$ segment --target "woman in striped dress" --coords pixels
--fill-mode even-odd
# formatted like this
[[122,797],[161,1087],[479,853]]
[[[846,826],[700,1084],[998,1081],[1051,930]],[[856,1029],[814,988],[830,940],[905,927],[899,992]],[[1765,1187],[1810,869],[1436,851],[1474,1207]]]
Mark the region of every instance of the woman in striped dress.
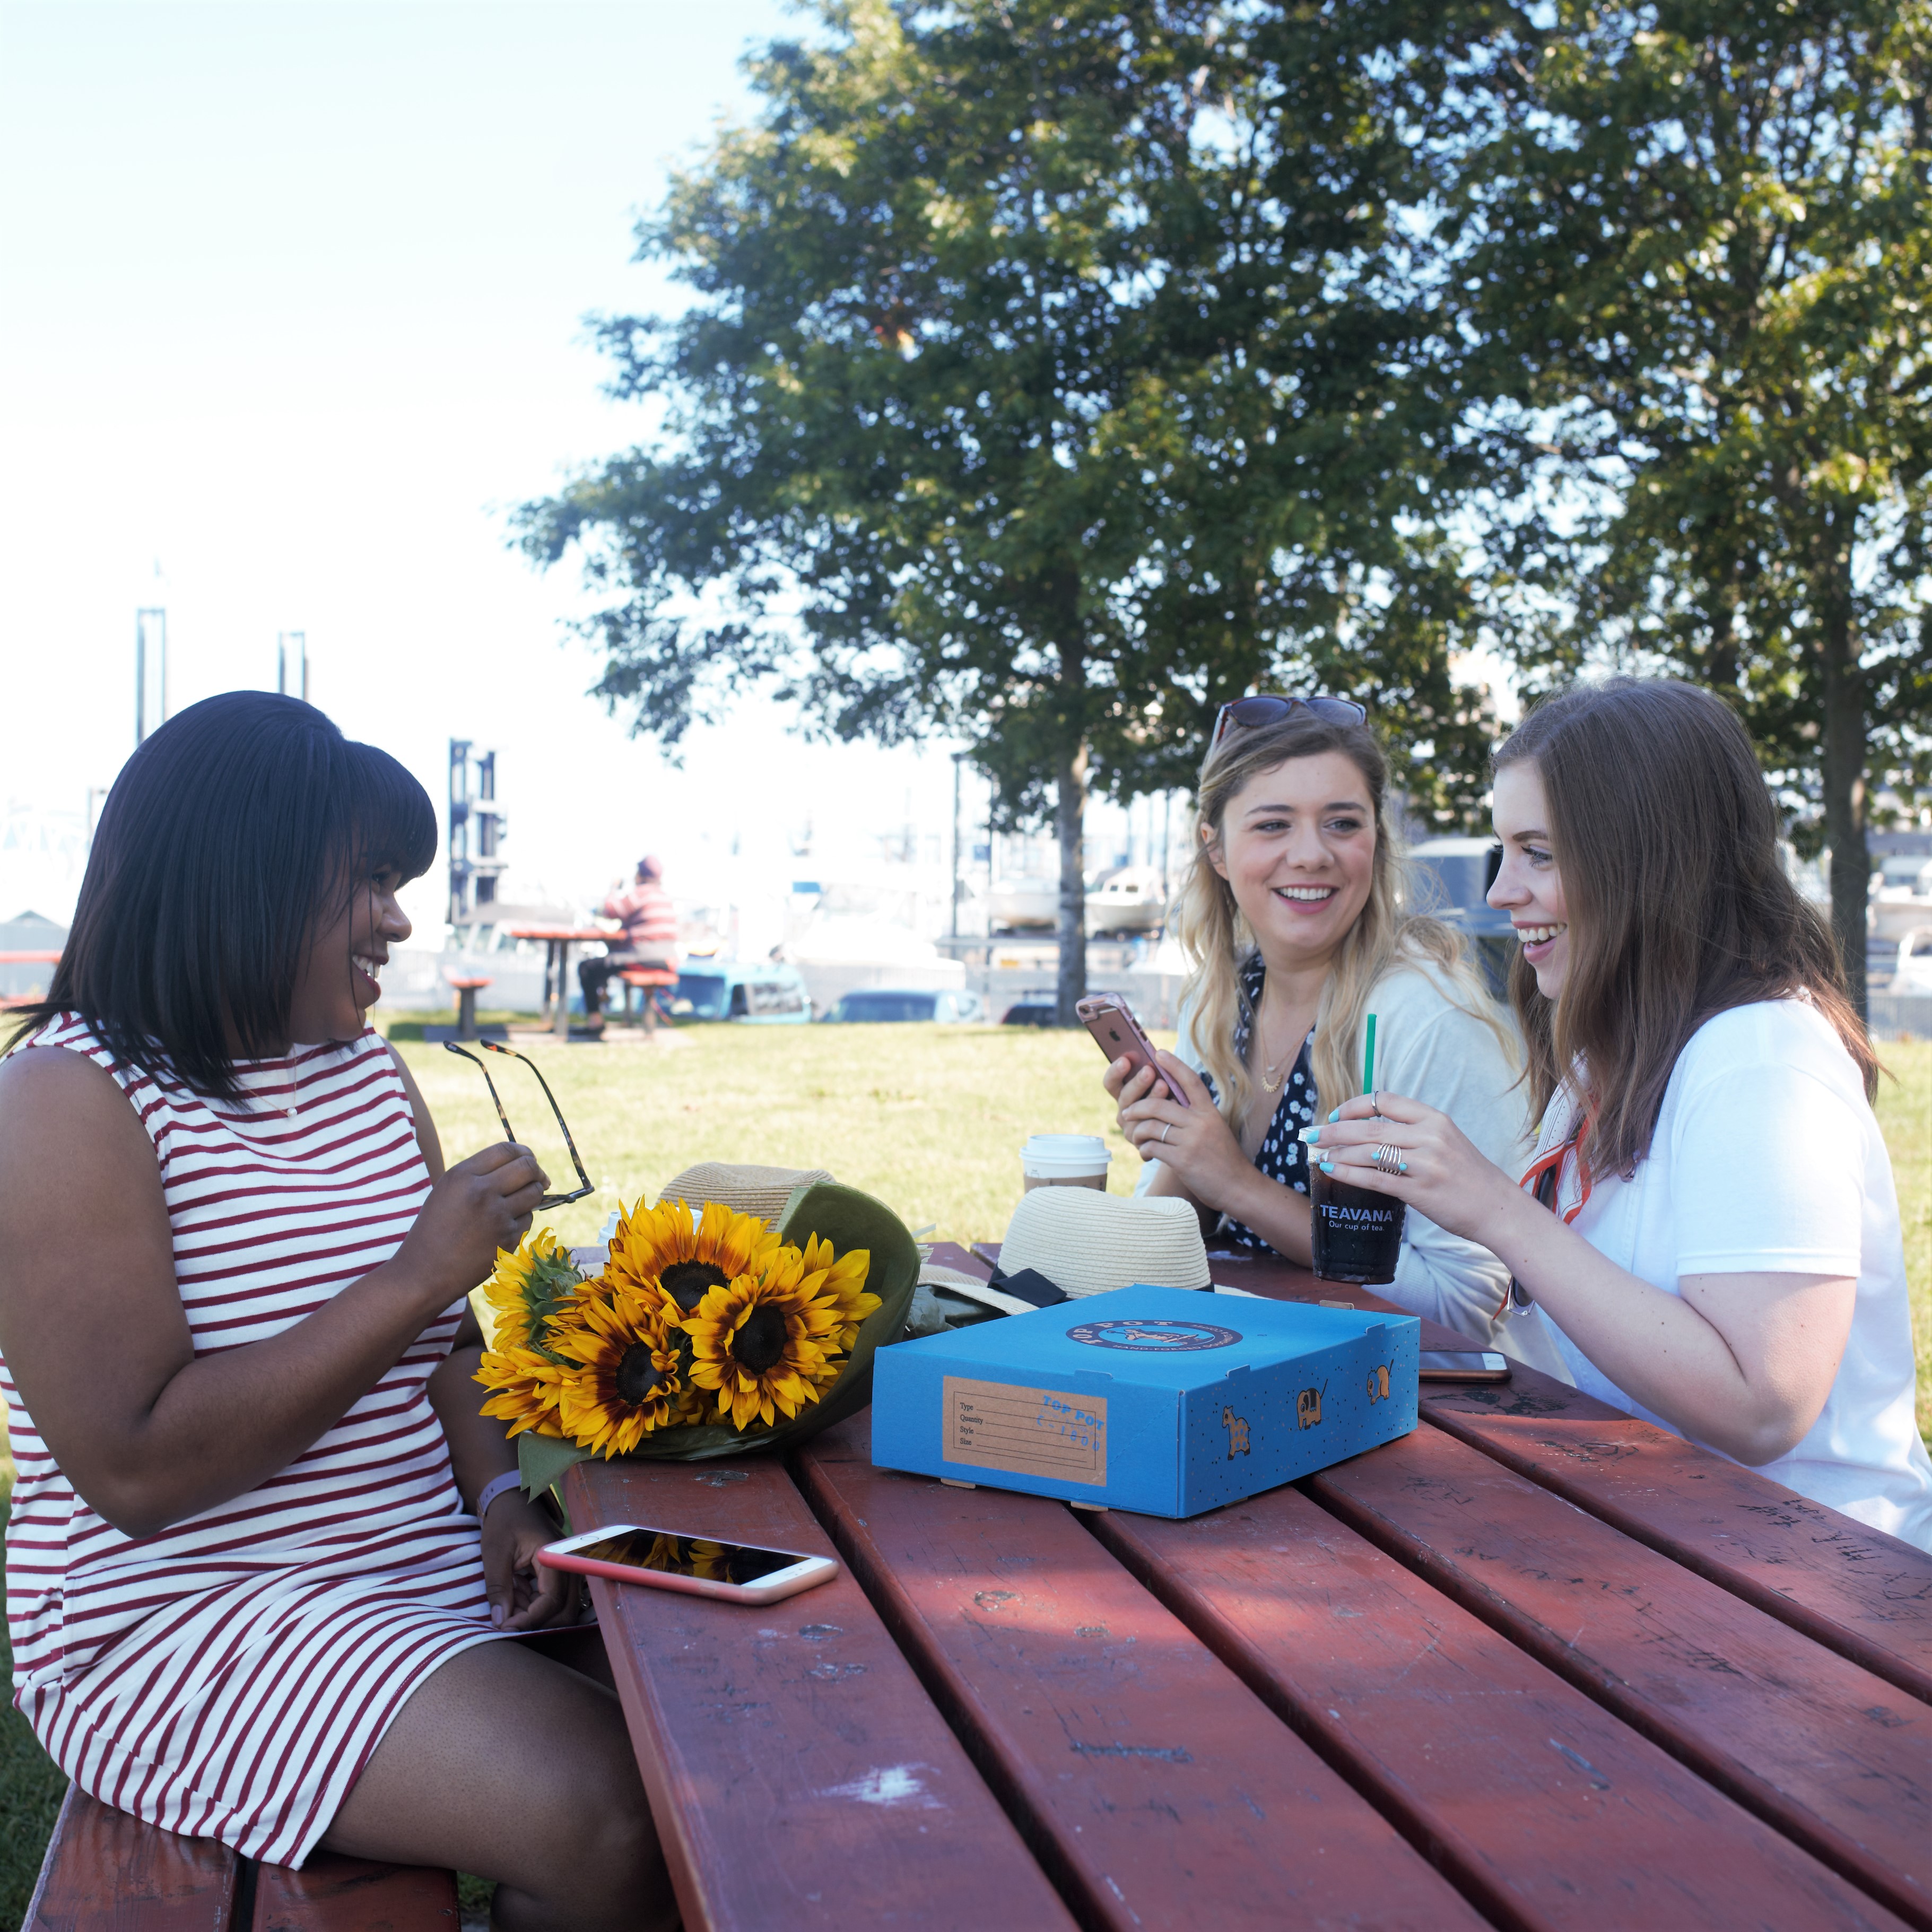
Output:
[[434,1127],[404,1065],[364,1021],[387,950],[410,934],[394,894],[434,858],[435,822],[426,794],[401,766],[294,699],[232,693],[182,712],[136,752],[109,798],[55,982],[0,1072],[0,1372],[17,1474],[6,1550],[16,1700],[49,1752],[85,1790],[148,1822],[296,1864],[314,1846],[494,1876],[502,1928],[650,1928],[676,1916],[596,1633],[573,1628],[566,1579],[533,1563],[554,1526],[501,1476],[515,1458],[470,1379],[481,1344],[464,1296],[526,1229],[546,1180],[527,1150],[502,1143],[445,1172]]

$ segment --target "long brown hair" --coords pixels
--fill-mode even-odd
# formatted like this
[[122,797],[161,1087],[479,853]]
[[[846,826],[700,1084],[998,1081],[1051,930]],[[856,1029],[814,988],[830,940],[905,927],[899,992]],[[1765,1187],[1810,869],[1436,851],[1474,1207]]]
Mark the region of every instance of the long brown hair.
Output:
[[1518,954],[1509,987],[1528,1049],[1533,1108],[1540,1118],[1569,1069],[1582,1069],[1592,1166],[1626,1175],[1648,1152],[1672,1068],[1694,1033],[1714,1014],[1754,1002],[1804,995],[1833,1025],[1874,1096],[1878,1064],[1849,993],[1837,946],[1825,919],[1799,896],[1779,860],[1777,815],[1749,738],[1734,712],[1712,692],[1676,680],[1623,678],[1572,688],[1540,703],[1495,754],[1496,768],[1533,761],[1547,802],[1549,833],[1572,934],[1566,982],[1554,1003],[1538,993],[1534,971]]
[[1208,754],[1198,784],[1199,840],[1177,910],[1176,935],[1192,968],[1184,993],[1192,1040],[1215,1084],[1219,1107],[1238,1136],[1255,1096],[1247,1067],[1234,1051],[1236,1029],[1245,1000],[1240,971],[1258,946],[1228,883],[1215,868],[1228,805],[1252,778],[1291,760],[1339,752],[1354,764],[1369,789],[1376,830],[1370,893],[1331,969],[1318,1010],[1312,1059],[1318,1094],[1331,1106],[1354,1092],[1360,1077],[1359,1039],[1372,988],[1402,964],[1431,968],[1456,1004],[1492,1026],[1514,1065],[1519,1053],[1454,928],[1408,910],[1408,868],[1388,807],[1388,763],[1374,733],[1364,724],[1341,724],[1300,708],[1268,728],[1233,731]]

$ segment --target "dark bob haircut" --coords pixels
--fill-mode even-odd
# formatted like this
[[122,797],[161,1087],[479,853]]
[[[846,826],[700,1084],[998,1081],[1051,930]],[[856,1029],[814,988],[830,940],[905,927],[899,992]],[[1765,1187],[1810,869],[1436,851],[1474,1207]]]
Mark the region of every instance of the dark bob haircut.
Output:
[[120,1059],[153,1072],[163,1065],[200,1093],[233,1096],[236,1059],[269,1057],[285,1049],[293,992],[314,932],[340,916],[359,883],[386,869],[410,879],[427,872],[437,848],[434,811],[424,788],[395,758],[374,747],[349,740],[320,710],[293,698],[242,691],[195,704],[160,727],[129,759],[107,798],[89,855],[70,936],[45,1000],[16,1016],[30,1029],[64,1012],[80,1015]]

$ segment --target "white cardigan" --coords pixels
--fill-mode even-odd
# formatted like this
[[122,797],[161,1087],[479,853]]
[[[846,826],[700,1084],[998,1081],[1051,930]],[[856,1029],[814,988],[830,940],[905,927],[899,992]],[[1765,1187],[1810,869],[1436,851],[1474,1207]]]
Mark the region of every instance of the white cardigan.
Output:
[[[1527,1168],[1534,1144],[1526,1090],[1490,1028],[1454,1001],[1444,979],[1429,964],[1406,962],[1375,985],[1367,1009],[1378,1015],[1376,1087],[1414,1100],[1448,1114],[1479,1151],[1514,1178]],[[1569,1383],[1573,1379],[1552,1340],[1539,1320],[1496,1318],[1508,1289],[1509,1270],[1490,1250],[1442,1228],[1411,1208],[1394,1282],[1372,1291],[1409,1311],[1456,1330],[1479,1346],[1496,1348]],[[1180,1018],[1178,1056],[1198,1071],[1205,1067],[1192,1037],[1190,1013],[1184,1007]],[[1136,1186],[1137,1194],[1151,1188],[1161,1164],[1150,1160]],[[1340,1103],[1338,1096],[1318,1096],[1322,1114]]]

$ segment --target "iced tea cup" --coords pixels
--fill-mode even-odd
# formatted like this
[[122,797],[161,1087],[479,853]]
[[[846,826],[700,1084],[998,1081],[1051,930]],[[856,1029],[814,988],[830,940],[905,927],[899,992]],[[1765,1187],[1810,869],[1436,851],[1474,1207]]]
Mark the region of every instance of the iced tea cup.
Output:
[[1042,1134],[1030,1136],[1022,1152],[1023,1191],[1028,1192],[1043,1186],[1084,1186],[1100,1191],[1106,1190],[1111,1157],[1101,1136],[1068,1134]]
[[1385,1284],[1395,1278],[1406,1225],[1406,1204],[1399,1199],[1372,1189],[1341,1183],[1325,1174],[1312,1158],[1310,1167],[1312,1220],[1312,1270],[1321,1280],[1359,1285]]

